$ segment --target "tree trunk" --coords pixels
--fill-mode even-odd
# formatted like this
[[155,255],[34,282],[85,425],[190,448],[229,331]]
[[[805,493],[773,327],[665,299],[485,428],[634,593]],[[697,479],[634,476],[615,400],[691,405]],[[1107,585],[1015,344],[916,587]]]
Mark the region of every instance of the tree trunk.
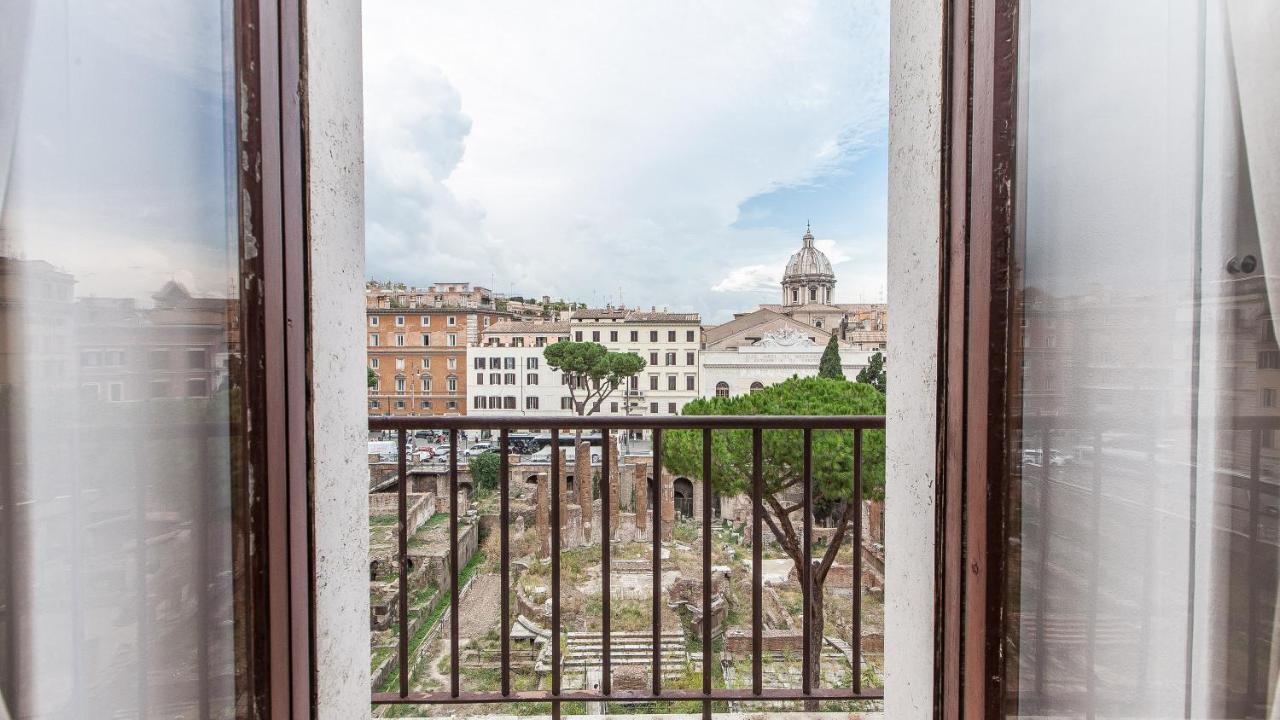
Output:
[[[810,605],[811,629],[811,657],[809,667],[813,689],[821,686],[820,663],[822,654],[825,622],[822,583],[817,582],[812,561],[811,564],[811,601]],[[805,709],[811,712],[815,712],[819,709],[817,700],[806,700]]]

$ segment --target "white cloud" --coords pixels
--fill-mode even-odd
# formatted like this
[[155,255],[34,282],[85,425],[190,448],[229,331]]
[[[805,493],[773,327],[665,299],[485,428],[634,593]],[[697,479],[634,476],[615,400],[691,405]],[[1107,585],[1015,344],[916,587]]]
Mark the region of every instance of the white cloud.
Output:
[[[368,140],[370,273],[396,273],[405,280],[468,279],[486,284],[493,273],[500,289],[605,301],[620,292],[627,301],[725,313],[707,294],[707,287],[764,288],[764,267],[798,243],[804,211],[786,231],[733,228],[743,201],[783,186],[807,183],[862,147],[887,118],[887,0],[725,3],[568,1],[555,3],[475,2],[447,4],[410,0],[364,1]],[[741,268],[733,279],[723,272],[733,264]],[[780,265],[769,282],[773,289],[782,275]]]
[[711,287],[712,292],[772,292],[778,289],[785,265],[750,265],[733,269],[721,280]]

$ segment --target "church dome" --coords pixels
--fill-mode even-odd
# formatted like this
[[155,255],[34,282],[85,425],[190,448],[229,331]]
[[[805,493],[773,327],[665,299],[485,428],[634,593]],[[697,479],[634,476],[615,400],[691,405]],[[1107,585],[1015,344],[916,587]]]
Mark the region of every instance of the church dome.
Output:
[[792,255],[786,267],[783,280],[784,284],[794,281],[822,279],[829,279],[834,281],[834,275],[831,264],[825,254],[814,246],[814,237],[808,228],[803,238],[803,244],[801,249]]

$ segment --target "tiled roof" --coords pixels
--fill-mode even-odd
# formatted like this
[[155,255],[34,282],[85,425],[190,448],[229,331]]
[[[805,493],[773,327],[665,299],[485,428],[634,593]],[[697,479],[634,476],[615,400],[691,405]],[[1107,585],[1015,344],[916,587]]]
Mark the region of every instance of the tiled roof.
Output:
[[567,333],[569,329],[569,323],[560,321],[521,320],[504,320],[488,326],[483,332],[488,333],[526,333],[530,334],[549,333]]
[[626,310],[610,308],[587,308],[573,311],[572,319],[624,319],[628,315]]
[[687,322],[700,323],[700,315],[696,313],[641,312],[634,311],[627,314],[626,320],[630,322],[677,322],[675,323]]
[[619,320],[629,322],[701,323],[701,319],[699,313],[676,313],[651,311],[626,310],[615,308],[587,308],[573,311],[572,320]]

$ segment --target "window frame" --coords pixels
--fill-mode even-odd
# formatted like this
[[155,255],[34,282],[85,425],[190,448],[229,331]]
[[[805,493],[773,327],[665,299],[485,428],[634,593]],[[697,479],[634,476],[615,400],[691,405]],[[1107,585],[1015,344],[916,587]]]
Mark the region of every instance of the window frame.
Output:
[[944,10],[942,172],[942,223],[938,414],[935,623],[934,714],[943,720],[1004,716],[1005,682],[1010,678],[1006,658],[1006,621],[1010,612],[1004,544],[1008,529],[1008,494],[1017,473],[1008,457],[1008,436],[1018,419],[1011,417],[1007,400],[1021,334],[1013,300],[1014,203],[1017,115],[1017,0],[948,0]]

